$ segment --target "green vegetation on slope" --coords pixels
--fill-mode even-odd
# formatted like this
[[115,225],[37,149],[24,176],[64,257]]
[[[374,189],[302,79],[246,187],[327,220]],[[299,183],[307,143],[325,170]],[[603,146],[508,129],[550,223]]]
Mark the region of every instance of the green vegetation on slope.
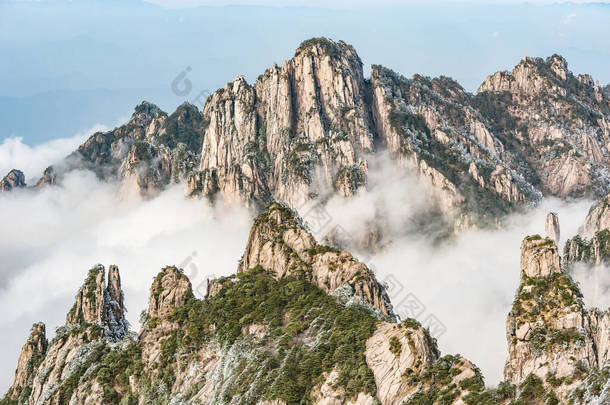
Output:
[[259,391],[261,397],[270,399],[281,398],[292,405],[307,401],[313,387],[320,382],[322,373],[337,368],[340,375],[335,385],[345,387],[347,396],[351,396],[363,391],[374,395],[376,389],[371,369],[367,367],[364,354],[366,341],[375,331],[376,319],[367,309],[360,307],[344,307],[309,281],[291,277],[275,280],[269,272],[257,267],[247,272],[238,274],[236,281],[228,280],[215,296],[202,301],[193,298],[183,307],[176,310],[172,316],[172,320],[183,326],[186,333],[178,338],[175,351],[195,349],[212,340],[218,340],[227,347],[242,340],[242,328],[255,324],[266,325],[268,329],[264,338],[259,343],[258,362],[244,366],[249,372],[240,374],[239,384],[234,384],[229,397],[239,397],[249,390]]

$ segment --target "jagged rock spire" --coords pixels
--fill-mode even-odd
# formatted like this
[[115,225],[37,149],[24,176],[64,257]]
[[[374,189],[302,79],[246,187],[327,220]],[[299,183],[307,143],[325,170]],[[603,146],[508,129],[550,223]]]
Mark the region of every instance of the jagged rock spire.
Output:
[[32,326],[29,337],[21,350],[13,384],[9,390],[7,396],[13,400],[22,400],[28,397],[21,398],[21,394],[24,388],[31,385],[38,366],[43,359],[48,347],[48,342],[46,336],[46,328],[44,323],[37,323]]
[[[532,373],[546,383],[544,388],[554,391],[560,399],[565,400],[568,392],[578,383],[584,379],[588,371],[598,367],[598,356],[595,343],[596,337],[591,331],[589,315],[585,309],[581,293],[576,283],[562,269],[558,250],[553,240],[536,235],[525,238],[522,244],[521,269],[521,281],[510,313],[506,325],[507,329],[508,357],[504,371],[505,379],[518,385]],[[551,384],[555,381],[560,381],[559,386]]]
[[560,240],[560,229],[559,220],[557,214],[551,211],[546,217],[545,228],[545,236],[550,239],[552,239],[557,245]]
[[67,315],[66,320],[66,325],[95,324],[104,327],[104,336],[112,340],[120,340],[127,334],[129,325],[124,315],[125,310],[118,267],[114,265],[109,266],[108,283],[106,287],[105,268],[99,263],[90,270],[84,284],[78,291],[75,304]]
[[278,203],[272,203],[256,220],[251,229],[246,249],[238,267],[238,272],[243,272],[260,265],[264,268],[273,272],[278,279],[289,275],[310,274],[314,283],[325,292],[331,292],[348,285],[355,296],[359,297],[363,302],[376,308],[386,315],[393,316],[391,304],[384,288],[376,279],[374,273],[364,264],[356,260],[349,252],[317,244],[313,236],[306,230],[297,214],[288,208]]
[[73,324],[90,323],[101,324],[103,308],[105,282],[104,277],[105,270],[103,266],[99,264],[90,269],[87,277],[83,285],[79,290],[76,296],[76,301],[74,305],[67,315],[66,320],[66,324]]
[[13,169],[0,181],[0,191],[9,191],[15,188],[22,188],[26,187],[25,178],[24,174],[21,170]]
[[119,270],[116,265],[110,265],[108,272],[108,284],[105,290],[104,297],[104,307],[103,322],[106,332],[106,336],[113,338],[115,340],[120,340],[128,333],[129,325],[125,317],[125,310],[123,293],[122,291]]

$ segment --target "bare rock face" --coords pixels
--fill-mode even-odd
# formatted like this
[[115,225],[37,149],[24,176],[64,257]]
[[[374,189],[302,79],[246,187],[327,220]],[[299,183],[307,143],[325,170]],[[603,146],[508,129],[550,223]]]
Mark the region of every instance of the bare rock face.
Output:
[[387,323],[383,322],[378,326],[373,336],[367,340],[367,349],[366,353],[367,363],[375,375],[375,380],[377,387],[377,397],[382,404],[394,405],[403,403],[404,399],[417,391],[419,385],[408,379],[423,373],[430,368],[439,357],[439,353],[434,342],[423,328],[416,326],[408,327],[402,324]]
[[124,307],[119,275],[117,266],[109,266],[108,285],[103,265],[97,265],[90,270],[84,284],[78,291],[75,304],[66,317],[66,324],[56,329],[56,336],[48,344],[45,337],[45,328],[43,324],[34,325],[27,343],[23,348],[15,381],[21,388],[19,403],[37,404],[66,403],[73,395],[77,403],[103,403],[103,390],[99,389],[99,384],[96,376],[86,383],[78,380],[84,371],[83,366],[98,360],[103,352],[126,336],[129,326],[124,316]]
[[585,219],[583,226],[579,233],[583,238],[593,238],[595,234],[605,229],[610,229],[610,195],[607,195],[592,207]]
[[590,309],[588,312],[586,329],[593,339],[596,349],[597,363],[600,369],[609,363],[610,359],[610,308],[603,311],[596,309]]
[[[109,132],[99,132],[94,134],[65,160],[60,174],[75,169],[88,169],[94,171],[101,179],[122,182],[144,195],[153,195],[169,184],[185,180],[198,165],[205,126],[202,115],[195,106],[185,103],[169,116],[153,104],[144,101],[136,107],[128,123]],[[45,172],[39,184],[53,184],[56,178],[53,174]]]
[[368,365],[374,373],[377,390],[377,398],[382,405],[397,405],[419,401],[430,403],[465,404],[464,399],[472,392],[478,392],[483,389],[483,379],[479,370],[469,361],[458,355],[440,357],[436,342],[422,326],[412,319],[408,319],[400,324],[383,322],[379,324],[373,336],[367,340],[366,356]]
[[27,398],[26,394],[23,390],[27,387],[32,385],[35,372],[46,354],[48,343],[46,336],[46,329],[44,323],[37,323],[32,326],[28,340],[22,348],[20,354],[13,384],[7,393],[7,397],[20,403],[26,402]]
[[547,215],[545,223],[545,236],[550,239],[556,244],[558,244],[560,240],[560,229],[559,220],[557,214],[552,212]]
[[[512,158],[506,151],[503,142],[492,133],[489,124],[473,111],[477,107],[475,102],[457,82],[445,77],[431,79],[416,75],[409,79],[381,66],[373,65],[371,75],[371,82],[373,102],[372,113],[381,139],[393,158],[403,165],[414,169],[424,181],[429,183],[432,197],[445,215],[454,216],[457,223],[481,223],[493,226],[494,219],[511,210],[512,206],[528,201],[536,201],[541,196],[529,181],[511,168]],[[467,213],[460,210],[464,204],[472,208]],[[466,219],[463,214],[471,218]]]
[[120,340],[128,334],[129,325],[125,317],[125,309],[124,300],[119,271],[117,265],[110,265],[108,269],[108,275],[107,286],[104,295],[104,316],[103,320],[105,328],[105,332],[106,336],[114,340]]
[[187,276],[179,269],[173,266],[169,266],[164,268],[155,278],[151,287],[150,292],[148,311],[146,321],[140,334],[140,340],[142,357],[142,361],[147,369],[152,370],[161,359],[163,343],[170,333],[178,329],[178,325],[169,318],[176,309],[184,306],[187,300],[193,297],[192,286]]
[[12,169],[0,182],[0,191],[9,191],[16,188],[22,188],[26,187],[25,178],[24,173],[16,169]]
[[528,237],[523,240],[521,251],[521,273],[522,277],[538,278],[539,277],[546,277],[556,273],[561,273],[560,258],[557,247],[551,239],[543,238],[537,235],[536,236]]
[[410,80],[380,66],[373,66],[370,83],[364,80],[361,61],[353,48],[345,43],[319,38],[303,42],[289,62],[269,69],[251,86],[240,76],[209,97],[203,110],[204,120],[209,123],[204,137],[200,169],[189,178],[188,193],[195,195],[221,194],[228,201],[243,200],[249,205],[264,206],[272,199],[280,200],[296,208],[312,197],[337,192],[345,196],[353,196],[358,188],[367,186],[368,155],[376,152],[375,143],[388,149],[392,158],[399,164],[409,168],[429,186],[431,202],[461,229],[480,224],[495,226],[498,218],[523,202],[536,201],[542,196],[532,184],[538,180],[530,173],[521,169],[527,165],[522,158],[507,151],[505,142],[493,133],[493,124],[476,112],[481,105],[456,82],[446,77],[431,80],[417,75]]
[[45,187],[43,186],[50,185],[54,185],[58,183],[58,175],[55,168],[52,166],[50,166],[45,169],[41,178],[37,181],[36,186],[38,188]]
[[189,191],[196,194],[220,192],[223,197],[231,201],[242,200],[264,207],[273,197],[297,207],[310,195],[326,194],[336,188],[345,195],[352,195],[357,187],[363,184],[366,167],[363,154],[373,152],[373,132],[367,108],[364,101],[366,87],[362,72],[362,64],[354,49],[342,41],[336,42],[322,38],[306,41],[298,48],[293,58],[279,67],[269,68],[252,87],[240,76],[209,98],[203,110],[205,120],[210,123],[204,136],[200,172],[194,175],[189,184]]
[[[538,179],[542,192],[560,197],[577,196],[601,196],[607,193],[610,184],[604,168],[608,165],[610,157],[605,146],[609,139],[610,100],[591,79],[587,80],[584,76],[575,77],[568,69],[566,60],[557,54],[546,59],[525,57],[511,72],[498,72],[488,77],[478,89],[476,97],[480,102],[484,117],[503,123],[498,134],[505,139],[511,138],[515,156],[520,156],[530,168],[533,179]],[[586,110],[592,114],[582,114]],[[546,103],[540,100],[553,100]],[[492,102],[497,106],[491,108]]]
[[97,265],[90,270],[84,284],[78,292],[76,296],[76,301],[66,318],[66,324],[72,324],[76,325],[85,322],[98,324],[102,324],[102,320],[104,308],[105,276],[105,268],[101,265]]
[[128,324],[124,316],[125,310],[120,281],[120,277],[117,266],[111,265],[108,272],[108,282],[106,286],[106,279],[105,268],[100,264],[91,269],[85,282],[77,294],[75,303],[66,318],[66,325],[79,325],[84,323],[98,325],[104,328],[104,336],[115,341],[121,340],[126,334],[128,330]]
[[192,286],[187,276],[182,273],[179,269],[173,266],[170,266],[163,269],[156,277],[151,288],[151,294],[149,300],[149,309],[148,316],[151,318],[159,317],[164,318],[171,314],[174,309],[184,305],[187,299],[192,298]]
[[348,252],[317,244],[312,235],[304,228],[295,212],[277,203],[272,203],[255,221],[250,233],[246,249],[238,267],[238,272],[243,272],[258,266],[273,272],[278,279],[290,275],[310,277],[315,284],[325,292],[332,292],[347,285],[365,303],[373,306],[384,314],[393,316],[391,306],[385,289],[375,278],[373,272],[357,260]]
[[504,372],[505,380],[519,385],[531,374],[541,378],[547,390],[552,390],[562,400],[566,400],[571,391],[583,382],[589,372],[601,366],[598,360],[600,355],[607,356],[605,343],[598,344],[597,340],[604,339],[607,331],[595,326],[607,322],[603,316],[593,317],[585,310],[581,294],[578,287],[562,269],[557,248],[552,240],[536,236],[525,238],[522,247],[521,270],[521,280],[518,292],[507,320],[507,338],[509,353]]

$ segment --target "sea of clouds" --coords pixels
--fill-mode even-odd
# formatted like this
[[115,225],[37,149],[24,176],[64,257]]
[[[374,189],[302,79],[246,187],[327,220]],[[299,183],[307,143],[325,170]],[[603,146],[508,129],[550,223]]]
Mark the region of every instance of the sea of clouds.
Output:
[[[133,330],[139,330],[139,313],[146,308],[152,278],[166,265],[179,265],[190,276],[197,296],[205,294],[205,279],[234,273],[246,243],[253,216],[248,210],[219,202],[213,205],[207,200],[185,198],[183,184],[171,186],[154,198],[144,199],[127,192],[119,185],[100,182],[91,172],[75,171],[67,175],[61,186],[32,190],[21,190],[0,194],[0,279],[0,363],[7,365],[0,372],[0,390],[5,391],[11,383],[18,354],[33,322],[44,321],[51,337],[55,327],[62,325],[88,270],[97,263],[119,265],[129,319]],[[590,206],[590,201],[563,202],[549,198],[525,213],[510,217],[500,230],[470,230],[447,242],[438,243],[432,234],[414,233],[414,224],[430,210],[429,190],[406,170],[394,166],[385,155],[369,161],[369,184],[352,199],[331,198],[322,202],[327,221],[323,228],[314,230],[317,238],[322,239],[327,231],[339,227],[346,236],[359,240],[370,232],[372,223],[384,223],[386,246],[372,254],[355,247],[355,254],[375,270],[379,279],[389,283],[392,302],[399,313],[415,301],[421,306],[415,317],[423,322],[434,318],[442,327],[437,340],[443,353],[461,353],[479,366],[490,384],[500,382],[506,354],[505,323],[519,280],[520,243],[526,235],[544,232],[544,218],[549,211],[558,212],[562,230],[562,242],[576,233]],[[4,173],[13,167],[27,168],[28,179],[36,179],[45,167],[67,155],[83,137],[57,141],[52,145],[66,145],[64,149],[44,144],[38,147],[15,147],[21,141],[13,139],[0,144],[0,156],[8,158]],[[577,271],[588,305],[609,305],[605,286],[600,294],[600,283],[610,284],[607,278],[602,280],[588,269]],[[308,211],[303,207],[300,211],[307,221]]]

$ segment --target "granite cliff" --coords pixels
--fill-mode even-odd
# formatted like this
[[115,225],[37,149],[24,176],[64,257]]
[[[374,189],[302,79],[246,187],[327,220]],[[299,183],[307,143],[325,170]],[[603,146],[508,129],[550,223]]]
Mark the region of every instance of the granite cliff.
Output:
[[364,77],[362,63],[354,48],[343,42],[318,37],[302,42],[291,59],[268,69],[251,85],[240,76],[210,96],[201,111],[195,105],[183,104],[170,116],[146,101],[137,107],[128,123],[109,132],[94,134],[59,166],[47,170],[38,185],[55,184],[66,170],[85,168],[95,171],[102,179],[123,181],[145,195],[153,195],[172,182],[185,182],[188,196],[219,196],[228,201],[238,201],[259,210],[275,199],[298,209],[313,198],[324,200],[333,194],[350,197],[367,185],[370,159],[387,150],[395,165],[407,168],[425,184],[430,201],[430,212],[437,212],[453,231],[479,226],[497,226],[504,215],[537,202],[542,196],[600,198],[610,190],[607,176],[610,105],[608,94],[588,75],[573,76],[562,57],[525,58],[510,72],[498,72],[488,77],[474,95],[467,92],[455,81],[446,77],[432,78],[416,75],[409,79],[382,66],[372,65],[370,78]]

